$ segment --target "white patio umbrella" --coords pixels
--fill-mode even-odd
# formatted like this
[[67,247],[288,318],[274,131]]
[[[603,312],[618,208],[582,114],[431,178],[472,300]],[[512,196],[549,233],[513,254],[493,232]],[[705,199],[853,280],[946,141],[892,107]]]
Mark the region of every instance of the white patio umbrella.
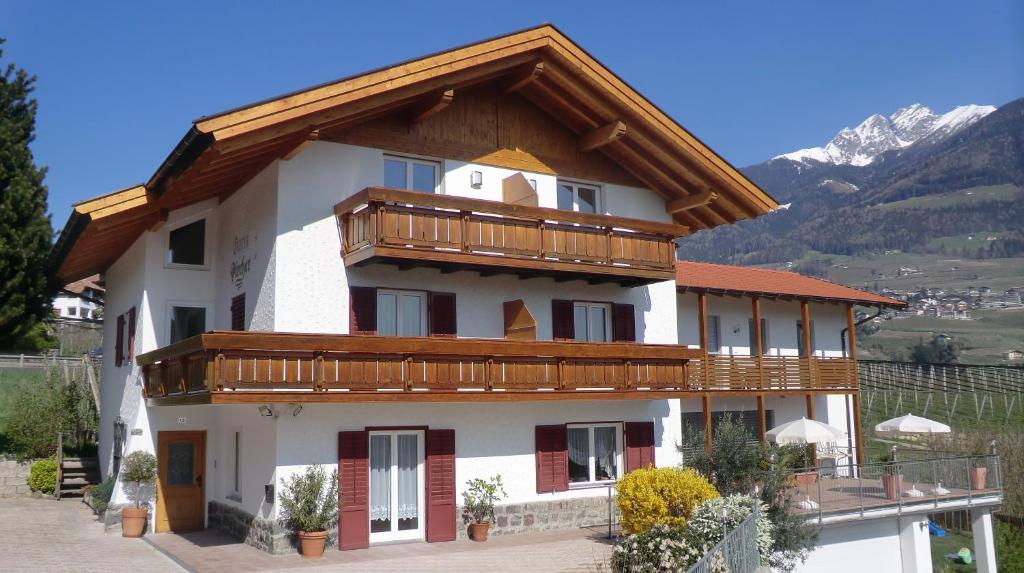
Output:
[[[911,414],[906,415],[884,421],[874,426],[877,434],[899,435],[922,434],[951,433],[951,429],[949,425]],[[912,488],[905,493],[911,497],[921,497],[925,494],[917,489],[914,482]],[[932,492],[938,495],[947,495],[950,491],[943,488],[940,481]]]
[[875,426],[876,433],[887,434],[919,434],[950,433],[952,429],[948,425],[925,418],[909,414],[884,421]]
[[779,444],[807,444],[823,442],[834,442],[843,438],[845,434],[842,430],[817,421],[801,418],[801,419],[781,424],[769,430],[766,434],[767,439]]

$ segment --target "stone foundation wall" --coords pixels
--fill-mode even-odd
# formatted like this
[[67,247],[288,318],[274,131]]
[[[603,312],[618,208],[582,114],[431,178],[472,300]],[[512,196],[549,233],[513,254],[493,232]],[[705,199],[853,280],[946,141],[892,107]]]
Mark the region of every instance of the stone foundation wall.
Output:
[[[607,526],[609,513],[608,499],[604,496],[592,497],[495,506],[495,519],[489,530],[489,535],[503,535],[594,526]],[[459,507],[460,521],[457,525],[457,534],[459,539],[467,538],[469,519]],[[613,501],[611,509],[614,523],[619,521],[618,510]]]
[[[297,552],[297,544],[292,534],[277,521],[254,516],[237,507],[211,500],[208,505],[208,528],[215,529],[256,548],[274,554],[293,553]],[[337,538],[337,525],[329,531],[328,546],[332,546]]]
[[13,460],[4,460],[0,459],[0,498],[29,496],[31,492],[27,482],[30,466],[28,462],[20,462]]

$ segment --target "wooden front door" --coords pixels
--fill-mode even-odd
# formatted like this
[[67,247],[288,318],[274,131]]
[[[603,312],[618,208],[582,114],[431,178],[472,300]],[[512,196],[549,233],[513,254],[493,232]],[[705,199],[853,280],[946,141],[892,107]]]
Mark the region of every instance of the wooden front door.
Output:
[[157,485],[156,532],[181,532],[204,528],[205,506],[204,480],[206,431],[167,431],[158,433],[158,480]]

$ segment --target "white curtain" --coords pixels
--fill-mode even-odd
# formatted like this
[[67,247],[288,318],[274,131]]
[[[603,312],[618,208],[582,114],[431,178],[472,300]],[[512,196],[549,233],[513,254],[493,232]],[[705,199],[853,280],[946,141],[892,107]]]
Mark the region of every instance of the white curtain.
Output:
[[417,482],[418,454],[418,439],[416,435],[398,435],[398,457],[397,464],[398,468],[397,515],[398,519],[409,519],[418,517],[418,486]]
[[568,443],[570,466],[570,478],[574,481],[589,481],[589,433],[588,428],[570,428],[568,431]]
[[391,480],[391,435],[377,435],[371,436],[370,453],[370,520],[391,520],[390,510]]
[[599,427],[594,429],[596,476],[597,480],[612,479],[616,479],[617,475],[615,464],[616,462],[616,430],[612,427]]

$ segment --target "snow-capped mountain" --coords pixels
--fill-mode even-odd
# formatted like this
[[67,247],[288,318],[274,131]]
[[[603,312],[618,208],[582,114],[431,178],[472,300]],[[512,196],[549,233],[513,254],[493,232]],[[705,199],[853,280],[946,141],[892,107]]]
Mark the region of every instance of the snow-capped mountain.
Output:
[[826,146],[799,150],[778,156],[773,159],[785,159],[806,164],[814,162],[841,165],[863,166],[872,163],[882,152],[905,148],[918,142],[937,142],[976,122],[995,110],[995,106],[969,105],[960,106],[940,116],[922,104],[914,104],[897,111],[888,117],[876,114],[869,117],[855,128],[843,128]]

